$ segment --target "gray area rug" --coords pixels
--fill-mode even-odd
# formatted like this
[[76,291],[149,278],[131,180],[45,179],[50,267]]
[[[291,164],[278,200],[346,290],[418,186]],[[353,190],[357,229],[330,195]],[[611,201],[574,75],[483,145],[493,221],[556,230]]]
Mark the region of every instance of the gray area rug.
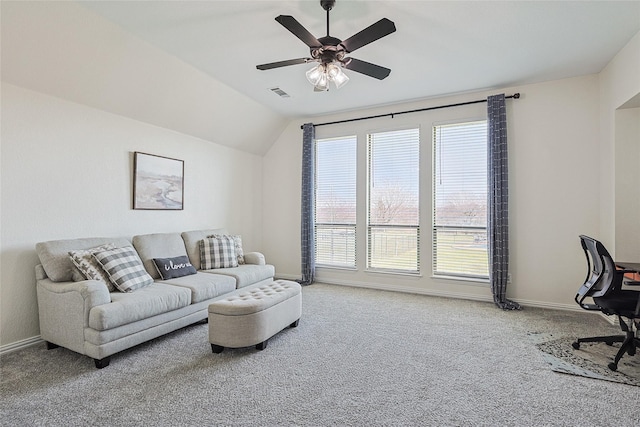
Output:
[[285,330],[272,338],[263,352],[249,347],[212,354],[205,324],[191,326],[113,356],[109,367],[97,371],[91,359],[62,348],[47,351],[44,343],[1,356],[0,425],[5,426],[469,426],[638,426],[629,412],[640,398],[640,387],[553,372],[526,332],[533,331],[558,338],[615,333],[617,329],[602,319],[585,312],[568,312],[531,308],[505,312],[488,303],[316,284],[303,288],[303,314],[299,327]]
[[611,346],[601,343],[581,343],[579,350],[574,349],[571,344],[576,340],[572,338],[564,338],[554,339],[550,334],[545,334],[538,338],[537,348],[544,352],[545,359],[553,371],[568,374],[638,386],[640,386],[640,357],[633,357],[625,354],[619,363],[617,371],[611,371],[607,365],[611,362],[620,347],[620,343],[615,343]]

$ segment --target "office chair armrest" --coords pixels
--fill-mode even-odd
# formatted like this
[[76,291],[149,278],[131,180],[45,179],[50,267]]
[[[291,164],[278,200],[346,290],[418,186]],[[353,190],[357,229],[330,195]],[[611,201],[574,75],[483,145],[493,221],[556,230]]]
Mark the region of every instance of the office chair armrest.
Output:
[[590,304],[579,302],[578,303],[582,309],[593,311],[602,311],[602,308],[599,306],[595,304]]

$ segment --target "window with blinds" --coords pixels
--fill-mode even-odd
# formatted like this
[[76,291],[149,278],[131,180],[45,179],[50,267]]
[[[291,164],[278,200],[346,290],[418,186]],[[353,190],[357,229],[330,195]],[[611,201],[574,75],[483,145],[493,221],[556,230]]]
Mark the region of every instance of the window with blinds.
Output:
[[411,273],[419,273],[419,128],[387,132],[368,134],[368,181],[367,268],[373,270],[384,270]]
[[352,268],[356,266],[356,146],[357,140],[356,136],[350,136],[337,138],[316,140],[315,207],[315,229],[316,265],[325,266]]
[[486,120],[437,126],[433,128],[434,167],[433,172],[433,275],[458,276],[484,279],[488,278],[487,215],[487,127]]

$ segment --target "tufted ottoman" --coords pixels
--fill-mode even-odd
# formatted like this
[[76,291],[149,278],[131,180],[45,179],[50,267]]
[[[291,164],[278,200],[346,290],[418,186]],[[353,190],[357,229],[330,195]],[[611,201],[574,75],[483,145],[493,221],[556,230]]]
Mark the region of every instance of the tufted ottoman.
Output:
[[288,326],[297,327],[300,318],[302,302],[301,287],[298,283],[286,280],[277,280],[269,284],[252,286],[239,289],[210,304],[208,308],[209,339],[214,353],[221,353],[225,347],[236,348],[256,345],[257,350],[262,350],[266,347],[268,339]]

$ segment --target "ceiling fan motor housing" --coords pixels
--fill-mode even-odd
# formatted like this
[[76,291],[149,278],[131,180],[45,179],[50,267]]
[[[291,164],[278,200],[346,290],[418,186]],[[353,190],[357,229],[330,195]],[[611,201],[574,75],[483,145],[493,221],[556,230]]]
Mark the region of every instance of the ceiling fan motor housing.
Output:
[[346,53],[343,46],[341,44],[341,40],[337,38],[329,36],[318,38],[318,42],[322,43],[322,47],[318,48],[314,48],[310,49],[312,58],[313,58],[324,64],[330,63],[336,60],[343,62],[342,61]]

